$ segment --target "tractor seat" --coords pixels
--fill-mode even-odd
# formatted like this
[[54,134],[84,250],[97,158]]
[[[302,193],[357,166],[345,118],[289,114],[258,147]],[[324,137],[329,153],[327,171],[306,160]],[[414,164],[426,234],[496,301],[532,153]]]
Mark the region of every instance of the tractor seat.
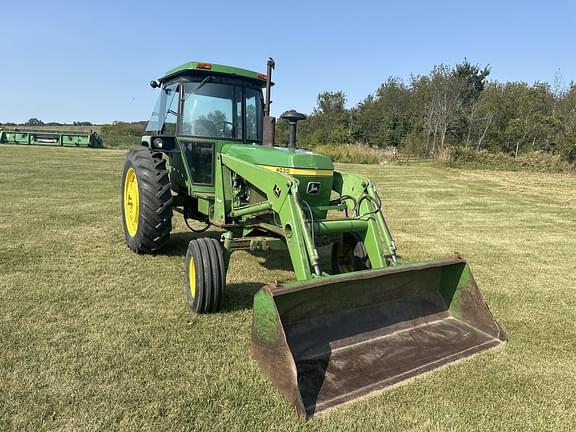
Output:
[[193,121],[187,125],[188,126],[183,129],[191,135],[202,136],[208,136],[212,137],[217,136],[217,130],[212,121],[205,119],[199,119]]

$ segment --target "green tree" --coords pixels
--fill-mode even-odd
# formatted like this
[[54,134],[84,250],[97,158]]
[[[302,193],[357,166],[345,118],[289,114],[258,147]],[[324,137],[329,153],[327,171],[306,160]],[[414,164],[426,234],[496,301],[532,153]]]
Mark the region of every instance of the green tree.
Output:
[[352,125],[352,136],[356,142],[367,143],[380,147],[393,146],[397,148],[412,128],[412,120],[411,91],[399,78],[390,77],[376,92],[375,96],[370,95],[351,111]]
[[326,144],[337,144],[348,143],[352,141],[351,124],[351,117],[350,113],[346,108],[346,96],[344,92],[340,91],[333,92],[325,91],[318,95],[316,106],[306,122],[301,122],[299,128],[301,131],[299,135],[305,143],[309,145]]
[[453,75],[459,83],[460,96],[462,105],[462,114],[459,120],[457,120],[454,130],[458,142],[463,142],[467,148],[471,145],[472,137],[475,129],[479,128],[484,129],[489,126],[491,121],[489,117],[478,117],[478,110],[480,103],[480,97],[486,85],[486,80],[490,73],[490,66],[481,67],[477,64],[473,65],[465,58],[463,62],[454,66]]
[[44,122],[36,118],[31,118],[26,122],[23,124],[26,126],[40,126],[44,125]]
[[452,69],[445,65],[436,65],[428,76],[420,77],[412,77],[412,85],[418,103],[423,109],[421,117],[425,132],[427,153],[433,155],[444,150],[448,142],[449,133],[454,129],[461,115],[463,106],[462,91],[462,83],[455,75]]
[[486,135],[487,147],[493,151],[501,151],[509,154],[516,155],[524,150],[549,150],[554,147],[556,122],[553,115],[554,99],[549,85],[545,83],[536,83],[532,86],[522,82],[509,82],[504,84],[492,83],[487,87],[483,95],[482,110],[491,114],[493,126]]

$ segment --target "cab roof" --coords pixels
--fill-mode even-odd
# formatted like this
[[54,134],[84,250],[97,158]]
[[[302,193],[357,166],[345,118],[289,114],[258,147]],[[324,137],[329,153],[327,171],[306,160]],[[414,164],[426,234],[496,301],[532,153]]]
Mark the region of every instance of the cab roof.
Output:
[[212,63],[194,61],[190,61],[167,71],[163,77],[159,81],[163,82],[176,76],[198,71],[204,74],[211,73],[221,75],[236,76],[242,78],[247,78],[255,81],[264,87],[267,79],[265,74],[260,73],[240,68],[218,64]]

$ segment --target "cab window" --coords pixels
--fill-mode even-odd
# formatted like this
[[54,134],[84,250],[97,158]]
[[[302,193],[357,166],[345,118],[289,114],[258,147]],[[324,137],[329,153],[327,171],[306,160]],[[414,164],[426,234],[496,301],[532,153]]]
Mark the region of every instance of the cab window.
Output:
[[179,135],[223,139],[242,140],[241,109],[241,87],[227,84],[215,83],[185,83],[183,87],[184,93],[183,109],[180,121]]
[[258,90],[250,88],[246,88],[246,140],[249,141],[262,142],[262,122],[261,122],[263,106],[262,93]]

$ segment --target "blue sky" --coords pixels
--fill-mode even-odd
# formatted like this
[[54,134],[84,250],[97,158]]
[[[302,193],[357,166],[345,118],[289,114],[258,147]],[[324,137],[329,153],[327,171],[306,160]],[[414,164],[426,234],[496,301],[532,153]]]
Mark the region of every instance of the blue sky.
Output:
[[566,83],[576,79],[576,2],[486,1],[473,2],[457,1],[269,1],[178,1],[158,2],[138,1],[3,1],[0,10],[0,121],[22,122],[34,116],[45,121],[82,121],[103,122],[147,119],[157,95],[147,83],[175,65],[191,60],[228,64],[264,72],[267,57],[274,57],[277,65],[272,110],[275,115],[292,108],[308,113],[313,109],[318,93],[325,90],[344,90],[350,107],[374,91],[390,75],[403,78],[429,72],[433,65],[443,63],[453,65],[467,57],[471,62],[492,65],[492,80],[553,81],[559,70]]

